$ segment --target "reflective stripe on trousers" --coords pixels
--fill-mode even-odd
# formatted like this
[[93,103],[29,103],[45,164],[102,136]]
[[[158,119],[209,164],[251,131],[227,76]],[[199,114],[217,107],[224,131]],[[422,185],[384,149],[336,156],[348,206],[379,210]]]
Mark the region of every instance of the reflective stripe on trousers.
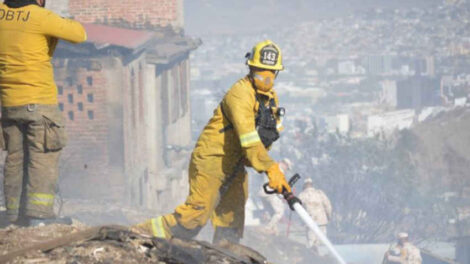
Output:
[[42,193],[29,193],[28,195],[29,203],[35,205],[39,205],[50,206],[54,204],[54,202],[55,196],[50,194]]
[[151,219],[152,231],[154,237],[165,238],[166,238],[165,233],[165,231],[163,225],[163,218],[161,215],[160,217]]
[[20,205],[19,203],[19,199],[12,197],[7,197],[6,208],[9,210],[18,210]]

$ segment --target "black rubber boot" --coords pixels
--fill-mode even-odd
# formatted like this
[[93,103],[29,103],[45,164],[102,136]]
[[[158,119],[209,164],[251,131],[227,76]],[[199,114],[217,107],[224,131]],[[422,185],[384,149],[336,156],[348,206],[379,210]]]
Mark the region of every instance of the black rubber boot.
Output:
[[177,226],[170,227],[170,231],[172,235],[172,237],[174,237],[182,239],[194,239],[198,234],[202,228],[203,227],[199,227],[192,229],[188,229],[179,224],[175,225]]
[[239,244],[240,240],[241,239],[239,230],[237,228],[223,227],[219,227],[217,226],[214,233],[213,240],[213,244],[217,244],[223,240],[227,240],[227,241],[235,244]]
[[6,210],[0,210],[0,228],[5,228],[11,225],[19,226],[20,227],[24,227],[28,226],[29,222],[28,217],[26,217],[22,215],[8,215]]
[[6,226],[10,225],[10,222],[7,217],[6,213],[6,209],[3,207],[1,208],[0,209],[0,229],[3,228],[8,227]]

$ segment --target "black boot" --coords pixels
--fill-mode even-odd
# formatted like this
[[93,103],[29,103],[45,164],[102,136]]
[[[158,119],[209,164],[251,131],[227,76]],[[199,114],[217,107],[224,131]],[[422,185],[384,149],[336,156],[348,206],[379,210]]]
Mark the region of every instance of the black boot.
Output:
[[0,207],[0,228],[5,228],[11,225],[17,226],[20,227],[24,227],[28,226],[29,221],[28,221],[27,217],[26,217],[22,215],[9,215],[6,210],[1,210],[5,208],[1,208]]
[[4,207],[0,207],[0,229],[3,228],[7,227],[10,223],[10,222],[7,217],[5,208]]
[[214,233],[213,240],[213,244],[217,244],[223,240],[227,240],[227,241],[235,244],[239,244],[241,239],[239,230],[238,228],[222,227],[217,226]]

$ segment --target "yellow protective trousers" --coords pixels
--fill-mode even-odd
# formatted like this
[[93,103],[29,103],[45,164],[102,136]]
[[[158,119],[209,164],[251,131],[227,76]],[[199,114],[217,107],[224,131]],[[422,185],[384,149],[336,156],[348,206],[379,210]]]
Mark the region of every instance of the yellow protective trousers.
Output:
[[228,228],[236,230],[237,236],[241,239],[243,232],[245,213],[245,205],[248,195],[247,173],[243,167],[238,169],[233,179],[228,186],[223,196],[220,195],[221,187],[230,175],[224,175],[222,171],[215,175],[204,172],[199,170],[193,154],[189,169],[189,179],[190,191],[185,203],[178,206],[172,214],[154,218],[136,226],[136,230],[150,233],[156,237],[169,238],[174,237],[189,239],[194,238],[210,218],[215,229],[222,228]]
[[[189,179],[190,191],[185,203],[177,207],[174,213],[164,217],[170,228],[170,235],[174,226],[179,225],[184,228],[190,230],[200,230],[210,218],[214,227],[225,227],[237,229],[239,235],[241,238],[243,234],[245,205],[248,195],[247,173],[244,169],[239,169],[222,197],[220,195],[220,190],[225,180],[232,175],[226,175],[222,172],[216,175],[212,174],[210,175],[200,170],[194,162],[191,162],[189,169]],[[191,238],[197,234],[197,232],[187,232],[189,235],[181,234],[187,238]]]
[[[189,194],[184,204],[178,206],[172,214],[154,218],[136,226],[137,231],[151,233],[155,236],[168,238],[172,236],[187,238],[191,238],[197,235],[198,231],[211,219],[217,233],[225,234],[237,232],[238,237],[242,237],[244,222],[244,210],[247,197],[247,177],[246,172],[243,168],[236,174],[224,195],[220,195],[220,190],[223,185],[231,176],[242,159],[244,165],[254,168],[257,172],[266,172],[275,162],[269,155],[258,134],[256,127],[255,120],[259,107],[258,95],[249,78],[245,77],[235,83],[227,93],[202,132],[193,151],[189,168]],[[263,95],[263,103],[267,106],[272,98],[278,106],[277,94],[273,90]],[[281,129],[280,120],[276,120]]]

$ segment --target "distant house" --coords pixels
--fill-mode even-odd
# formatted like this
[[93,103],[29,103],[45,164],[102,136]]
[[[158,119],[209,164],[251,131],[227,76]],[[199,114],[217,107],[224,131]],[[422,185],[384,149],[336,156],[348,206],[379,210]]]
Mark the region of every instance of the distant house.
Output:
[[186,196],[187,179],[185,179],[186,161],[189,155],[187,150],[191,148],[191,119],[189,93],[189,78],[190,74],[189,53],[200,45],[199,41],[184,36],[182,32],[182,0],[129,2],[86,0],[68,0],[68,12],[80,21],[100,23],[96,24],[84,23],[89,38],[86,43],[75,45],[64,42],[59,43],[53,62],[61,109],[64,113],[69,142],[63,153],[62,172],[62,192],[70,196],[84,198],[96,196],[114,199],[118,198],[125,202],[149,208],[167,209]]

